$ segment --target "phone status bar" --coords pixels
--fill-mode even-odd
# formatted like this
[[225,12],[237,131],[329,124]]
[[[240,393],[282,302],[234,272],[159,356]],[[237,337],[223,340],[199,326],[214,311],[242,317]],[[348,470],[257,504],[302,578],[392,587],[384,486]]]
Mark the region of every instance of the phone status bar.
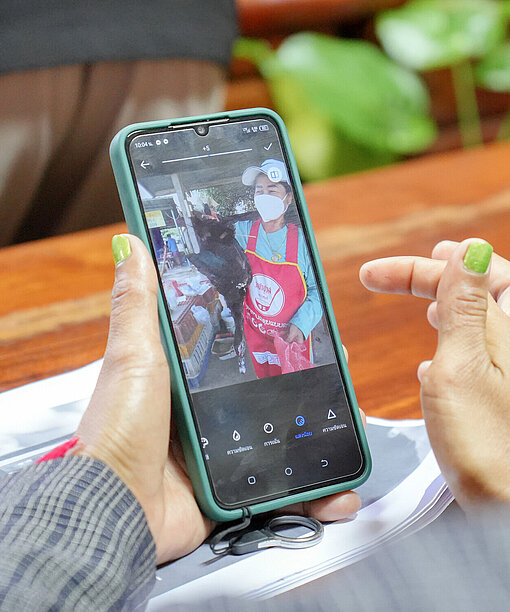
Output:
[[269,126],[268,124],[258,125],[254,125],[242,128],[242,132],[245,134],[253,133],[258,132],[264,132],[269,131]]

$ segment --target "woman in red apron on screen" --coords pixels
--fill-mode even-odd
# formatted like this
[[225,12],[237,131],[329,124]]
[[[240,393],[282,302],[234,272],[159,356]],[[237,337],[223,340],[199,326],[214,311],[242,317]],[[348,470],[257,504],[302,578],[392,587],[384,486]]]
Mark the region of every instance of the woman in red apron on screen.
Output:
[[246,296],[244,306],[244,329],[248,348],[257,378],[282,374],[279,356],[274,343],[275,336],[279,335],[289,344],[295,342],[306,347],[303,353],[307,361],[312,362],[311,332],[322,316],[322,309],[311,264],[302,231],[295,224],[285,222],[285,213],[292,200],[292,193],[285,165],[280,160],[268,159],[259,166],[247,167],[242,176],[242,183],[255,187],[254,202],[261,218],[254,222],[244,221],[236,224],[236,232],[238,240],[245,251],[251,266],[253,278]]

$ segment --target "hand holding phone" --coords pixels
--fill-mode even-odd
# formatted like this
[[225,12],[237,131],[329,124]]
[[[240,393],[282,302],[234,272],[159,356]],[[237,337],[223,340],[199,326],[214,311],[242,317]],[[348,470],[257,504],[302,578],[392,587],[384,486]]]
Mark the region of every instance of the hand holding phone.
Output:
[[[76,454],[95,457],[110,466],[133,492],[142,506],[155,542],[158,564],[181,557],[200,545],[212,529],[213,523],[204,517],[197,506],[177,442],[170,439],[170,419],[169,370],[159,337],[156,294],[159,288],[152,260],[144,245],[134,236],[120,236],[124,241],[122,258],[116,269],[109,337],[102,370],[92,398],[77,431],[81,443]],[[359,508],[359,498],[354,492],[346,492],[309,503],[305,509],[301,506],[288,509],[295,513],[309,514],[320,520],[337,520],[352,515]]]
[[[257,513],[335,493],[361,484],[370,474],[370,458],[297,174],[281,120],[271,111],[259,109],[170,122],[156,122],[127,127],[112,142],[112,161],[128,225],[149,246],[159,278],[159,304],[162,338],[172,370],[173,400],[188,468],[201,509],[217,521],[238,518],[246,507]],[[304,355],[284,356],[278,348],[280,338],[290,340],[303,350]],[[286,357],[291,367],[283,372],[282,363]]]

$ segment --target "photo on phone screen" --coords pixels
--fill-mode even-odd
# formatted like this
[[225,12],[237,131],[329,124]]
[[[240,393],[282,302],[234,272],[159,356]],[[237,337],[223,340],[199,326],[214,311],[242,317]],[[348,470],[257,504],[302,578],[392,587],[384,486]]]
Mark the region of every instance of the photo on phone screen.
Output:
[[363,459],[349,407],[311,252],[296,200],[295,190],[277,126],[266,117],[198,125],[136,134],[128,142],[128,151],[178,351],[214,492],[220,505],[229,507],[278,496],[352,478],[363,469]]

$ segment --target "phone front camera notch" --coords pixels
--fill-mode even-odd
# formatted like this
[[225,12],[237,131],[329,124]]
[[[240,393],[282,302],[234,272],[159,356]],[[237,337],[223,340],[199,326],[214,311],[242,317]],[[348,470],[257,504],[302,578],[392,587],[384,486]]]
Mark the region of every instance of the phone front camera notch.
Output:
[[197,135],[202,136],[207,136],[209,132],[209,126],[207,125],[199,125],[194,128]]

